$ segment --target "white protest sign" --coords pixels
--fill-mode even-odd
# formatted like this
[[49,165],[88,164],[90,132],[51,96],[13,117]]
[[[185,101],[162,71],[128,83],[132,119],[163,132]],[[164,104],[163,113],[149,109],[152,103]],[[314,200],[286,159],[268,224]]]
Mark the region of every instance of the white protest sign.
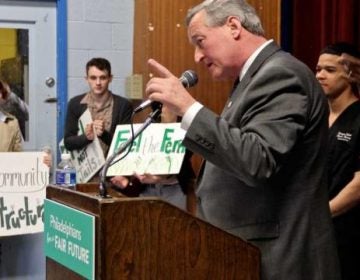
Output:
[[[129,154],[124,158],[113,165],[108,169],[107,176],[123,175],[124,176],[131,175],[135,172],[139,174],[143,174],[147,173],[156,175],[173,174],[178,174],[182,164],[185,153],[185,147],[181,144],[186,132],[180,127],[180,123],[156,123],[149,126],[136,138]],[[119,147],[131,137],[131,132],[130,125],[118,125],[115,132],[109,151],[108,156],[112,155],[114,152],[119,151]],[[134,124],[134,132],[142,125],[140,124]],[[124,153],[123,153],[117,158],[121,158]],[[125,152],[129,149],[128,147]]]
[[[101,147],[100,140],[96,136],[93,141],[81,150],[68,151],[71,155],[71,160],[76,169],[77,175],[77,183],[85,183],[89,181],[98,171],[102,167],[105,162],[105,158]],[[86,125],[92,122],[92,118],[89,110],[87,109],[82,115],[79,120],[79,135],[85,134],[84,133]],[[66,150],[62,141],[59,143],[60,151],[63,152]]]
[[44,199],[46,194],[45,191],[46,187],[49,183],[49,167],[43,163],[44,152],[9,152],[7,153],[0,153],[0,236],[6,236],[43,232]]

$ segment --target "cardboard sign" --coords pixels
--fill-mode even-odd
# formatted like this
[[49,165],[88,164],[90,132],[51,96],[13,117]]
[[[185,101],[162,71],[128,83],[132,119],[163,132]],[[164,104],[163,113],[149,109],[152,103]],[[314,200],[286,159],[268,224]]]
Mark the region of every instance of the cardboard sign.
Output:
[[[80,150],[67,151],[67,152],[71,154],[71,160],[76,169],[77,175],[77,183],[86,183],[98,172],[105,162],[105,158],[101,147],[100,140],[96,137],[92,142],[82,149]],[[92,122],[90,111],[87,109],[79,119],[79,135],[85,134],[84,133],[86,125]],[[60,152],[66,152],[64,145],[62,140],[59,144]]]
[[7,153],[0,153],[0,236],[6,236],[42,232],[43,230],[43,223],[45,190],[49,182],[49,167],[43,163],[44,152],[9,152]]
[[[181,144],[186,132],[180,127],[180,123],[159,123],[157,124],[152,124],[143,131],[135,140],[128,155],[113,165],[108,169],[107,176],[123,175],[124,176],[131,175],[135,172],[139,174],[143,174],[147,173],[155,175],[178,174],[180,170],[185,154],[185,147]],[[131,132],[130,125],[118,125],[115,132],[109,151],[108,156],[118,152],[122,144],[128,140],[131,136]],[[134,132],[142,125],[140,124],[134,124]],[[129,146],[124,152],[120,154],[118,158],[121,158],[130,148]]]

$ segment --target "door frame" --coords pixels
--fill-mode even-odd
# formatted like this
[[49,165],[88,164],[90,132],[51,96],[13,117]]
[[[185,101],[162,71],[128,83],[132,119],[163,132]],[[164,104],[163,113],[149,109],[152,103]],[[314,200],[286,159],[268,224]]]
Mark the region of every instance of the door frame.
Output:
[[[57,143],[59,143],[64,136],[64,132],[66,113],[68,94],[68,68],[68,48],[67,43],[68,39],[67,32],[67,0],[57,0],[57,31],[56,29],[57,35],[57,88],[57,129]],[[60,159],[60,153],[58,144],[56,148],[57,154],[57,159]]]

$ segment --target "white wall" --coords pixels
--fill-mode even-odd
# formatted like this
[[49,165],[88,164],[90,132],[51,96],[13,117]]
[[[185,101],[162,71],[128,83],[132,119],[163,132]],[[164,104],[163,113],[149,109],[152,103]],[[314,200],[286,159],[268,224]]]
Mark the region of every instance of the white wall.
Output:
[[94,57],[104,57],[110,61],[114,78],[110,86],[111,90],[116,94],[125,96],[125,78],[132,74],[133,46],[134,4],[134,0],[68,0],[68,94],[68,98],[78,95],[87,91],[88,87],[84,77],[86,73],[85,68],[87,61]]

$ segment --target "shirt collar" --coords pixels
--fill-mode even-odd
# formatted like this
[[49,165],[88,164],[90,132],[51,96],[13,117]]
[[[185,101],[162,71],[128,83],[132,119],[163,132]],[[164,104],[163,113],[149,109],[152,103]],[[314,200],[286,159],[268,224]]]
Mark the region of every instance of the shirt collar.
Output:
[[240,74],[239,78],[240,82],[241,80],[244,76],[261,51],[268,45],[273,42],[273,39],[269,40],[264,43],[252,53],[252,55],[248,58],[243,67]]
[[[88,92],[82,99],[80,102],[80,104],[85,104],[89,106],[87,107],[95,107],[94,102],[94,101],[90,92]],[[103,108],[110,106],[112,101],[112,93],[109,89],[109,95],[108,99],[105,100],[103,105],[100,107]]]
[[6,122],[6,121],[9,117],[6,113],[0,110],[0,122]]

